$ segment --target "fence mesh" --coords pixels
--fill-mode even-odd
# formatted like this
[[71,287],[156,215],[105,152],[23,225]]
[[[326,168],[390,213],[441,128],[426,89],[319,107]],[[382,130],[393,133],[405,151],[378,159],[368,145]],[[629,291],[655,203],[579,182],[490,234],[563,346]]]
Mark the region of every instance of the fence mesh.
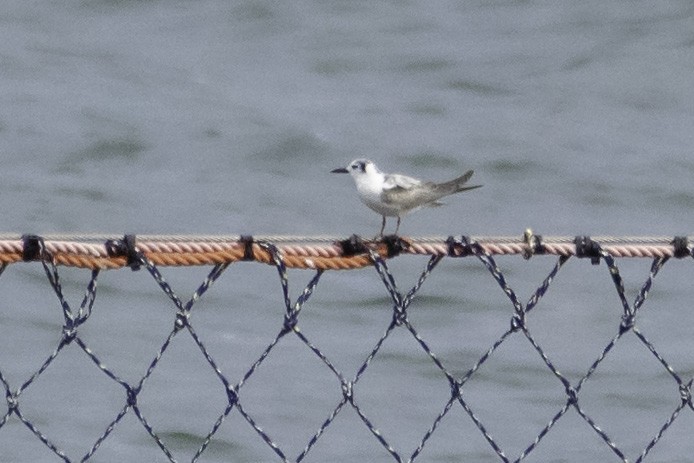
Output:
[[[680,370],[638,323],[656,277],[669,261],[693,257],[688,238],[543,238],[528,232],[521,238],[482,238],[458,237],[419,239],[386,238],[378,241],[364,241],[356,237],[341,241],[327,238],[301,239],[274,237],[156,237],[43,237],[32,235],[0,238],[0,286],[9,267],[40,266],[60,308],[60,323],[51,327],[57,342],[37,365],[27,365],[18,376],[0,363],[0,381],[7,397],[4,412],[0,409],[0,440],[20,423],[45,450],[46,461],[99,461],[100,449],[127,419],[135,420],[147,444],[156,446],[163,461],[202,461],[220,453],[222,461],[242,461],[236,448],[213,445],[230,431],[222,426],[232,415],[247,425],[242,438],[264,443],[267,461],[312,461],[315,449],[341,416],[351,415],[387,458],[397,462],[430,461],[427,452],[451,414],[462,413],[470,426],[452,432],[462,440],[480,436],[488,445],[477,461],[531,461],[547,436],[564,422],[589,431],[595,438],[588,445],[600,445],[616,461],[646,461],[686,410],[692,410],[692,371]],[[411,304],[443,261],[467,259],[476,263],[458,271],[483,272],[503,296],[506,325],[496,326],[493,343],[480,346],[454,367],[434,347],[436,334],[425,333],[411,315]],[[196,330],[196,309],[231,265],[241,261],[254,261],[275,267],[281,296],[282,315],[273,335],[266,338],[263,349],[233,373],[223,366],[237,357],[237,352],[211,352],[208,339]],[[616,297],[620,318],[590,364],[564,371],[529,321],[546,294],[569,260],[582,257],[603,268],[611,293],[598,295],[609,306]],[[82,334],[99,308],[97,283],[104,270],[128,267],[154,283],[169,302],[172,327],[153,351],[140,354],[149,359],[142,373],[110,366],[91,337]],[[390,309],[379,336],[367,341],[368,348],[355,369],[344,369],[310,331],[302,330],[303,313],[327,270],[371,267],[386,292]],[[643,348],[642,357],[653,359],[670,386],[662,389],[666,411],[651,434],[634,438],[642,445],[638,451],[626,450],[593,407],[584,405],[585,389],[627,338]],[[281,351],[289,339],[299,342],[334,384],[335,404],[319,412],[323,417],[307,440],[288,442],[269,430],[273,417],[250,406],[247,399],[262,366]],[[553,400],[547,420],[541,425],[518,423],[519,429],[532,429],[532,437],[517,450],[497,437],[487,415],[479,413],[472,383],[493,380],[485,377],[484,368],[504,346],[520,342],[536,354],[534,367],[551,376]],[[372,406],[371,390],[361,387],[367,375],[384,374],[373,366],[399,335],[411,340],[447,391],[446,398],[418,419],[425,431],[407,443],[383,430],[384,423]],[[201,353],[207,374],[215,378],[219,408],[201,439],[179,437],[175,445],[166,425],[154,419],[147,388],[178,339],[185,336]],[[62,436],[55,435],[56,426],[35,410],[33,390],[63,361],[90,362],[99,381],[93,386],[95,395],[120,396],[118,408],[96,432],[97,438],[87,441],[76,428],[66,430],[80,443],[67,450]],[[552,259],[548,273],[532,276],[536,282],[524,303],[495,259],[499,254],[517,254],[527,259]],[[188,296],[163,276],[162,266],[193,266],[205,268],[203,279]],[[389,265],[390,259],[405,253],[427,255],[413,264],[421,267],[413,285],[405,289]],[[619,265],[626,256],[651,259],[650,267],[643,280],[626,284]],[[67,266],[80,268],[78,279],[70,274],[70,286],[82,286],[83,296],[76,301],[66,296],[62,277]],[[678,452],[676,444],[667,451],[684,460],[692,450],[688,443]],[[462,325],[454,327],[461,338],[469,336],[479,327]],[[355,287],[350,304],[368,304]],[[312,407],[310,390],[301,392],[305,407]],[[232,301],[221,301],[230,311],[244,311]],[[301,287],[299,292],[290,290],[290,280]],[[625,286],[636,289],[632,301]],[[182,420],[187,420],[185,404],[181,404]],[[68,406],[67,414],[81,412]],[[400,405],[418,410],[411,402]],[[291,268],[302,269],[298,274],[291,273]]]

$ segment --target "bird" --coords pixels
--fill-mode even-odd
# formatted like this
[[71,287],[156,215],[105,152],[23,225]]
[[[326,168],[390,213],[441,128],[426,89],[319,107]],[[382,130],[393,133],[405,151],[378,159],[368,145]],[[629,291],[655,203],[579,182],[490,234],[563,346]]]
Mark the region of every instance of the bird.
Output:
[[462,175],[449,181],[440,183],[425,181],[404,175],[395,173],[389,174],[381,172],[373,161],[366,159],[355,159],[345,167],[334,169],[330,173],[349,173],[354,181],[361,201],[368,207],[382,216],[382,225],[378,237],[382,237],[386,224],[386,217],[398,217],[395,232],[397,236],[402,217],[406,214],[425,206],[438,206],[443,205],[438,199],[460,192],[478,188],[483,185],[467,185],[466,183],[472,176],[475,171],[469,170]]

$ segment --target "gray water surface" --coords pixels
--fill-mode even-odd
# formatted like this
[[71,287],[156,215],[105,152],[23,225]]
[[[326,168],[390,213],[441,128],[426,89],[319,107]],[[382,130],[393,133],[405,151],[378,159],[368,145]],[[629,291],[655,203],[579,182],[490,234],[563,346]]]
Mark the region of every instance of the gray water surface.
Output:
[[[202,234],[374,235],[381,219],[359,203],[350,178],[328,174],[357,157],[371,157],[383,169],[441,181],[472,168],[484,188],[446,200],[447,207],[420,211],[403,219],[403,235],[521,235],[527,227],[546,235],[691,235],[694,161],[694,5],[686,1],[578,2],[320,1],[42,1],[5,1],[0,9],[0,198],[4,232],[29,233],[75,232]],[[412,324],[451,374],[461,378],[508,328],[514,307],[479,261],[468,259],[442,261],[408,310]],[[524,336],[514,333],[467,384],[463,396],[511,461],[517,459],[567,401],[563,386]],[[245,409],[293,461],[343,398],[339,381],[303,343],[288,335],[240,390]],[[634,334],[627,334],[583,388],[580,405],[634,462],[678,405],[677,383]],[[618,330],[622,307],[605,267],[572,259],[528,320],[529,331],[574,387]],[[282,328],[284,306],[276,269],[258,264],[233,265],[195,307],[193,326],[226,377],[236,385]],[[408,332],[397,329],[358,382],[358,405],[404,459],[412,454],[452,394],[446,378]],[[20,396],[21,412],[71,460],[80,461],[126,403],[123,388],[105,376],[74,343]],[[147,273],[122,270],[102,273],[93,314],[79,335],[110,369],[131,385],[140,380],[173,327],[175,308]],[[137,400],[142,412],[177,461],[190,461],[228,402],[222,385],[187,332],[177,335]],[[391,321],[392,303],[375,270],[325,273],[300,318],[301,330],[351,381]],[[0,276],[0,371],[13,393],[35,373],[59,344],[63,322],[61,308],[39,264],[16,264]],[[687,381],[692,377],[691,265],[672,261],[658,277],[637,326]],[[340,412],[304,461],[394,461],[350,406]],[[459,403],[447,413],[417,459],[421,461],[501,461]],[[568,412],[524,461],[617,461],[621,460],[575,411]],[[232,410],[199,461],[281,461],[242,415]],[[169,461],[130,409],[89,461]],[[0,461],[61,461],[14,416],[0,430]],[[498,259],[521,302],[526,303],[557,260],[542,256],[527,262],[516,257]],[[692,415],[685,409],[646,461],[691,461]],[[209,268],[161,269],[181,299],[188,299]],[[414,285],[427,259],[402,256],[389,264],[402,292]],[[630,304],[649,273],[649,260],[620,261]],[[90,272],[60,268],[68,302],[79,306]],[[294,300],[314,274],[291,272],[290,295]]]

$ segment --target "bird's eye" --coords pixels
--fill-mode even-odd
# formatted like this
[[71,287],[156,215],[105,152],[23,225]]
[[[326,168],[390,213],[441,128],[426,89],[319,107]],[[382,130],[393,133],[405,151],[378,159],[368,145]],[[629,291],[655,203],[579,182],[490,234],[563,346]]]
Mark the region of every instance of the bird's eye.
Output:
[[362,161],[361,161],[354,163],[351,167],[352,169],[356,171],[363,172],[365,171],[365,163]]

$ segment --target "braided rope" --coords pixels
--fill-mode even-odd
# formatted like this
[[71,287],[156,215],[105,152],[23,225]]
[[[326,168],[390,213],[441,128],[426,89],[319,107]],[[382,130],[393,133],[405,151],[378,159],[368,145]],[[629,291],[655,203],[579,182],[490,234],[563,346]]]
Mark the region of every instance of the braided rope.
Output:
[[[339,238],[278,236],[254,237],[250,243],[247,238],[236,236],[157,236],[139,235],[135,249],[155,265],[172,266],[215,265],[250,260],[273,265],[272,257],[262,244],[273,243],[282,255],[288,268],[327,270],[344,270],[360,268],[373,265],[368,252],[373,251],[383,258],[391,257],[387,240],[358,240],[363,246],[362,252],[352,255],[347,252]],[[46,250],[52,257],[56,265],[94,269],[115,269],[129,265],[125,256],[109,254],[107,242],[120,240],[108,235],[44,235],[42,239]],[[471,237],[488,255],[509,255],[520,254],[527,258],[535,254],[551,254],[561,256],[577,256],[575,240],[569,237],[550,237],[540,240],[526,232],[525,237]],[[604,252],[613,257],[638,257],[663,258],[676,256],[677,250],[672,237],[593,237],[593,241],[600,244]],[[450,255],[449,239],[441,237],[409,238],[398,238],[400,245],[397,253],[436,256]],[[25,246],[22,237],[0,235],[0,264],[11,264],[24,260]],[[687,253],[691,256],[691,251],[687,246]]]
[[[272,257],[262,244],[271,242],[282,255],[288,268],[324,270],[342,270],[362,268],[373,264],[369,252],[373,251],[383,258],[391,257],[387,239],[365,240],[354,237],[363,247],[360,252],[352,255],[346,251],[340,239],[335,237],[257,236],[248,241],[248,237],[234,236],[201,236],[137,235],[136,250],[156,266],[192,266],[226,264],[249,260],[273,265]],[[127,257],[109,254],[108,241],[118,242],[121,238],[110,235],[43,235],[42,239],[46,250],[52,257],[56,265],[95,269],[117,269],[128,265]],[[522,255],[527,258],[535,254],[549,254],[561,256],[577,256],[577,246],[572,237],[549,237],[542,239],[527,231],[524,237],[470,237],[479,245],[481,250],[490,255]],[[676,256],[677,250],[672,237],[591,237],[592,242],[599,243],[604,252],[613,257],[665,258]],[[400,243],[397,253],[418,255],[441,256],[451,255],[448,237],[399,238],[391,237]],[[25,260],[25,243],[20,235],[0,235],[0,264],[11,264]],[[686,252],[691,256],[691,250],[687,245]],[[467,255],[459,252],[455,256]]]

